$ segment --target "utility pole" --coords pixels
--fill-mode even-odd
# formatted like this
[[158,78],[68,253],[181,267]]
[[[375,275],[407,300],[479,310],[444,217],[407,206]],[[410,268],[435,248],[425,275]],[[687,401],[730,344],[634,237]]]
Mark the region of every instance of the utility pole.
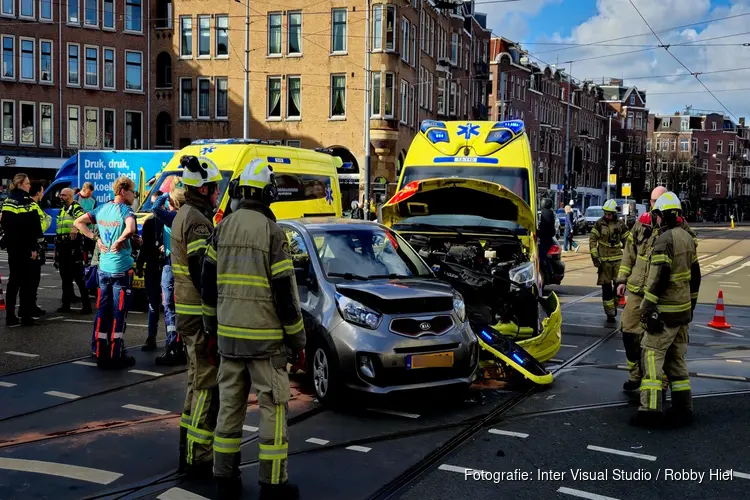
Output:
[[606,171],[607,181],[607,199],[611,198],[610,197],[610,179],[611,157],[611,141],[612,119],[612,114],[610,111],[608,121],[608,137],[607,160],[607,167]]
[[249,0],[245,0],[245,46],[244,69],[244,96],[243,117],[244,121],[243,128],[243,139],[249,139],[250,120],[249,101],[249,75],[250,53],[250,11]]
[[569,61],[570,67],[570,71],[568,77],[568,99],[566,117],[566,136],[565,159],[565,187],[570,189],[572,195],[572,186],[570,183],[570,174],[569,170],[570,156],[570,138],[569,140],[570,132],[570,109],[572,101],[572,61]]
[[371,81],[370,64],[370,13],[371,5],[369,0],[367,3],[365,41],[365,89],[364,124],[364,149],[365,153],[364,170],[364,195],[363,199],[364,209],[364,219],[369,221],[370,202],[369,204],[370,181],[370,165],[371,161],[370,156],[370,85]]

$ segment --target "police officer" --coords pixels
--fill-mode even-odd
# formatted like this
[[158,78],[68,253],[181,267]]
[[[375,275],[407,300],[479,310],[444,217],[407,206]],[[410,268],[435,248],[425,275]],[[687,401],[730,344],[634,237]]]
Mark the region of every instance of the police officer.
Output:
[[598,279],[597,284],[602,287],[602,297],[604,309],[608,322],[614,323],[616,319],[616,307],[613,284],[615,281],[623,254],[622,249],[623,244],[627,239],[629,233],[624,223],[617,218],[615,199],[611,199],[606,201],[603,207],[604,214],[595,224],[591,232],[589,243],[592,260],[598,272]]
[[[653,211],[659,231],[650,256],[648,277],[644,289],[644,299],[641,305],[641,320],[644,324],[645,332],[642,342],[641,364],[645,372],[641,384],[640,408],[630,422],[635,426],[653,427],[668,423],[676,426],[690,423],[692,419],[692,400],[688,369],[685,359],[688,343],[688,329],[697,301],[701,280],[701,274],[694,237],[681,226],[680,218],[681,206],[679,198],[671,191],[661,195],[656,202]],[[667,374],[672,390],[672,406],[667,412],[667,422],[663,421],[662,374]]]
[[73,190],[65,187],[60,194],[62,206],[57,218],[56,225],[55,256],[54,265],[59,271],[62,282],[62,305],[56,312],[61,313],[71,312],[70,306],[75,294],[73,285],[74,281],[79,288],[82,304],[81,314],[90,314],[92,311],[87,289],[84,280],[84,262],[83,237],[73,233],[74,221],[86,213],[76,200]]
[[42,231],[42,233],[37,240],[38,244],[37,258],[34,262],[34,272],[33,276],[34,284],[34,310],[33,319],[39,319],[46,315],[46,311],[40,308],[37,303],[38,291],[41,279],[41,271],[43,266],[46,262],[46,241],[43,233],[48,229],[51,223],[51,216],[47,215],[40,207],[39,204],[43,196],[44,190],[44,184],[38,181],[31,183],[30,195],[34,202],[33,207],[39,217]]
[[212,217],[219,193],[218,182],[222,180],[221,174],[215,164],[207,157],[183,156],[180,160],[183,171],[183,183],[186,188],[184,205],[178,211],[171,228],[171,258],[174,280],[176,327],[187,347],[189,364],[187,392],[181,422],[180,447],[180,468],[200,477],[210,478],[212,473],[212,442],[219,402],[217,387],[217,368],[209,362],[203,325],[200,290],[201,268],[206,247],[206,240],[210,235],[212,227]]
[[221,402],[214,440],[214,475],[218,484],[219,497],[223,499],[238,499],[242,489],[239,471],[240,443],[251,381],[255,388],[260,411],[259,446],[260,499],[295,499],[299,497],[298,487],[287,480],[287,415],[290,390],[286,365],[288,348],[293,354],[293,364],[304,358],[303,351],[306,339],[288,241],[269,206],[278,194],[271,167],[258,159],[246,166],[239,179],[231,181],[230,190],[236,209],[217,226],[209,242],[202,278],[205,328],[218,345],[220,356],[218,379]]

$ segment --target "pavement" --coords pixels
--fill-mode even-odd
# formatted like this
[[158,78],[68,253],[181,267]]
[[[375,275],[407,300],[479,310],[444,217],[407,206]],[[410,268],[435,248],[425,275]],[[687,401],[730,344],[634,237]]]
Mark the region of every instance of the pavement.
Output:
[[[691,427],[668,431],[647,431],[630,427],[627,422],[637,403],[620,389],[627,376],[622,341],[615,327],[606,324],[592,266],[587,253],[566,254],[567,273],[562,285],[554,287],[563,304],[563,348],[547,365],[556,378],[550,387],[526,392],[505,386],[476,386],[473,398],[430,392],[394,398],[357,398],[345,412],[323,408],[315,401],[306,378],[293,376],[289,426],[291,480],[300,485],[303,499],[458,498],[587,498],[596,499],[655,498],[738,498],[750,483],[750,465],[744,437],[750,400],[750,304],[739,291],[750,283],[750,227],[700,229],[699,254],[704,276],[699,303],[690,331],[688,362],[695,399],[696,423]],[[179,416],[183,407],[186,374],[184,367],[156,367],[153,360],[159,353],[141,353],[140,346],[146,336],[146,313],[130,313],[126,340],[137,365],[123,372],[99,372],[90,356],[91,315],[54,313],[59,304],[59,279],[52,265],[45,267],[39,302],[50,313],[34,327],[0,328],[0,499],[55,498],[186,499],[215,498],[213,485],[190,480],[176,474]],[[257,403],[251,394],[245,423],[242,453],[245,498],[257,498]],[[729,330],[710,328],[719,289],[723,291]],[[7,277],[7,261],[0,254],[0,273]],[[693,473],[683,479],[677,472]]]

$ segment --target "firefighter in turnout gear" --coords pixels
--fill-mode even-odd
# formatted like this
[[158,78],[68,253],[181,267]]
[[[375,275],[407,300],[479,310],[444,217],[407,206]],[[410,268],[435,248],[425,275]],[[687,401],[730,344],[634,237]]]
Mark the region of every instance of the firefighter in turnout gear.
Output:
[[602,297],[604,309],[608,322],[616,322],[616,304],[613,284],[616,280],[623,254],[623,245],[627,240],[629,233],[625,224],[617,218],[615,199],[611,199],[606,201],[603,207],[604,215],[595,224],[591,231],[589,244],[592,261],[598,272],[598,279],[597,284],[602,287]]
[[667,375],[672,390],[672,405],[667,412],[666,423],[677,426],[692,422],[692,400],[688,369],[685,359],[688,343],[688,328],[697,302],[701,279],[701,274],[694,236],[681,226],[681,204],[679,199],[672,191],[659,196],[652,212],[659,230],[650,255],[648,274],[644,288],[644,299],[641,305],[641,318],[645,331],[642,342],[641,364],[644,373],[640,388],[640,407],[631,421],[633,425],[649,427],[661,426],[664,422],[662,410],[662,375]]
[[83,236],[78,236],[73,230],[75,220],[84,215],[86,211],[75,201],[73,189],[66,188],[61,191],[60,196],[63,205],[58,215],[56,223],[55,255],[54,266],[59,271],[62,282],[62,305],[56,312],[61,313],[71,312],[70,306],[75,296],[73,285],[74,281],[80,292],[82,305],[81,314],[90,314],[92,311],[87,289],[84,280],[84,247]]
[[242,490],[239,467],[241,438],[251,384],[255,387],[260,410],[259,437],[259,477],[261,499],[296,499],[299,495],[297,486],[288,482],[287,467],[287,416],[290,393],[287,365],[287,350],[293,353],[293,364],[304,358],[305,334],[288,240],[268,205],[278,196],[272,169],[263,161],[257,158],[247,165],[239,178],[230,183],[229,193],[233,200],[233,212],[219,223],[209,241],[202,277],[202,295],[207,333],[216,339],[219,362],[219,391],[221,400],[214,441],[214,472],[221,499],[239,498]]
[[187,394],[181,419],[180,440],[180,468],[200,477],[211,478],[213,456],[212,452],[213,434],[218,411],[219,397],[217,390],[217,368],[209,361],[209,352],[203,327],[200,287],[201,267],[212,226],[211,220],[219,193],[219,182],[223,179],[213,161],[206,157],[183,156],[180,160],[183,171],[182,179],[186,188],[184,205],[178,211],[171,228],[171,253],[174,283],[176,326],[187,348],[189,365]]

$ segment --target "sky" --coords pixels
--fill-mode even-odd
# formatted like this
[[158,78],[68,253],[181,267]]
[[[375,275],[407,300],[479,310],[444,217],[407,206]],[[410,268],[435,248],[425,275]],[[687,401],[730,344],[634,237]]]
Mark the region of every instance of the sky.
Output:
[[[576,80],[588,79],[601,84],[603,79],[624,78],[626,84],[646,91],[648,106],[652,113],[674,114],[689,105],[694,109],[721,112],[736,121],[745,116],[750,123],[750,0],[504,0],[476,0],[476,11],[486,12],[493,35],[519,42],[537,64],[557,64],[571,73]],[[703,73],[697,78],[689,73]],[[669,45],[667,50],[659,45]]]

